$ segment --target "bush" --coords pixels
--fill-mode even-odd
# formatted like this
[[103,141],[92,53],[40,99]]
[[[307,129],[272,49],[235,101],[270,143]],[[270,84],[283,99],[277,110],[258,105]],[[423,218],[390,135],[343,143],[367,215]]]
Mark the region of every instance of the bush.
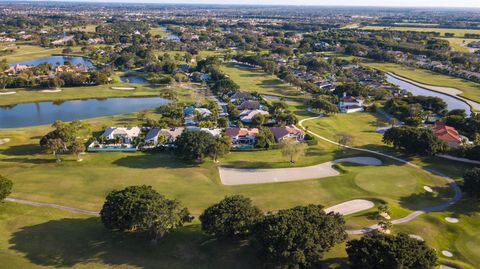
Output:
[[1,174],[0,177],[0,201],[4,200],[11,192],[13,186],[13,182],[5,177],[4,178]]

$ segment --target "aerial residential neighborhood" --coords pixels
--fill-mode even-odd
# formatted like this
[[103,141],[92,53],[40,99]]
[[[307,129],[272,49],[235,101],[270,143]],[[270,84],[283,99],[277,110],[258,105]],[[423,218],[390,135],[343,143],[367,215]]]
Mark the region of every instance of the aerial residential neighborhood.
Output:
[[163,269],[182,268],[247,268],[480,269],[480,3],[473,1],[339,1],[208,1],[14,1],[0,1],[0,268],[158,268]]

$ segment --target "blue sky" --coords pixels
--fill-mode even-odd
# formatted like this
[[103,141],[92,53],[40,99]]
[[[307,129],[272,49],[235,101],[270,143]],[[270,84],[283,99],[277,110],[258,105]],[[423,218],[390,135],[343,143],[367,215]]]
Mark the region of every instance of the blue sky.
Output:
[[139,2],[148,3],[192,3],[215,4],[253,4],[276,5],[320,5],[353,6],[403,6],[440,7],[475,7],[480,8],[480,0],[356,0],[308,0],[139,0],[135,1],[131,0],[89,0],[93,2],[130,2],[141,3]]

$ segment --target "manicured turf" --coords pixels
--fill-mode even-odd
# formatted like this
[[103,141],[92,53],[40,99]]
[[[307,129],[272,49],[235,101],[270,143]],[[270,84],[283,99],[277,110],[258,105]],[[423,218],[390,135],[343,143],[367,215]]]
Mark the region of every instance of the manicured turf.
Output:
[[374,26],[365,26],[367,27],[363,27],[360,29],[367,30],[383,30],[404,31],[426,32],[436,32],[441,33],[439,34],[444,37],[445,33],[453,33],[455,38],[456,37],[464,37],[464,34],[468,33],[469,34],[480,34],[480,30],[474,29],[460,29],[438,28],[432,28],[410,27],[396,27]]
[[478,39],[474,39],[458,38],[443,38],[441,39],[447,40],[454,51],[467,53],[470,52],[476,49],[474,49],[467,47],[468,44],[475,41],[478,41]]
[[[11,54],[4,56],[0,56],[0,60],[6,58],[8,63],[12,63],[24,61],[32,59],[37,58],[47,57],[52,55],[61,53],[63,49],[62,47],[54,48],[46,48],[38,46],[32,45],[19,45],[17,49]],[[73,48],[74,52],[78,52],[80,48]]]
[[240,67],[239,65],[231,64],[223,65],[221,69],[225,73],[240,86],[241,90],[254,92],[255,91],[261,94],[265,94],[286,97],[303,97],[303,94],[296,88],[288,85],[282,82],[281,80],[274,76],[266,74],[261,70],[257,68]]
[[370,63],[364,62],[363,65],[380,70],[386,72],[390,72],[421,83],[430,85],[448,87],[455,88],[464,92],[460,95],[474,101],[480,102],[480,84],[469,81],[463,79],[445,75],[427,70],[403,66],[398,64],[388,63]]

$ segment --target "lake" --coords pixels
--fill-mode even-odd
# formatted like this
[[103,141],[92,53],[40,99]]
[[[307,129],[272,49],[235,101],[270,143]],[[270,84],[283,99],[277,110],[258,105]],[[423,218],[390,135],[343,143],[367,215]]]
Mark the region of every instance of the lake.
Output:
[[465,110],[468,116],[472,113],[469,105],[461,100],[448,95],[433,91],[414,85],[410,83],[394,77],[386,73],[387,81],[398,86],[402,89],[406,90],[416,96],[420,95],[438,97],[442,99],[446,102],[448,106],[448,110],[461,109]]
[[75,100],[60,102],[44,102],[20,104],[13,106],[0,106],[0,128],[13,128],[47,124],[51,124],[56,120],[69,121],[134,112],[144,109],[157,107],[169,103],[169,100],[158,97],[143,97],[141,98],[115,98],[97,99]]
[[48,56],[50,57],[37,58],[29,60],[18,62],[11,64],[10,65],[10,66],[14,66],[18,64],[21,65],[37,66],[38,65],[45,62],[49,63],[53,66],[60,65],[64,65],[66,61],[70,62],[74,65],[78,65],[85,66],[91,68],[95,68],[95,67],[91,61],[87,58],[75,56],[74,57],[66,56]]

